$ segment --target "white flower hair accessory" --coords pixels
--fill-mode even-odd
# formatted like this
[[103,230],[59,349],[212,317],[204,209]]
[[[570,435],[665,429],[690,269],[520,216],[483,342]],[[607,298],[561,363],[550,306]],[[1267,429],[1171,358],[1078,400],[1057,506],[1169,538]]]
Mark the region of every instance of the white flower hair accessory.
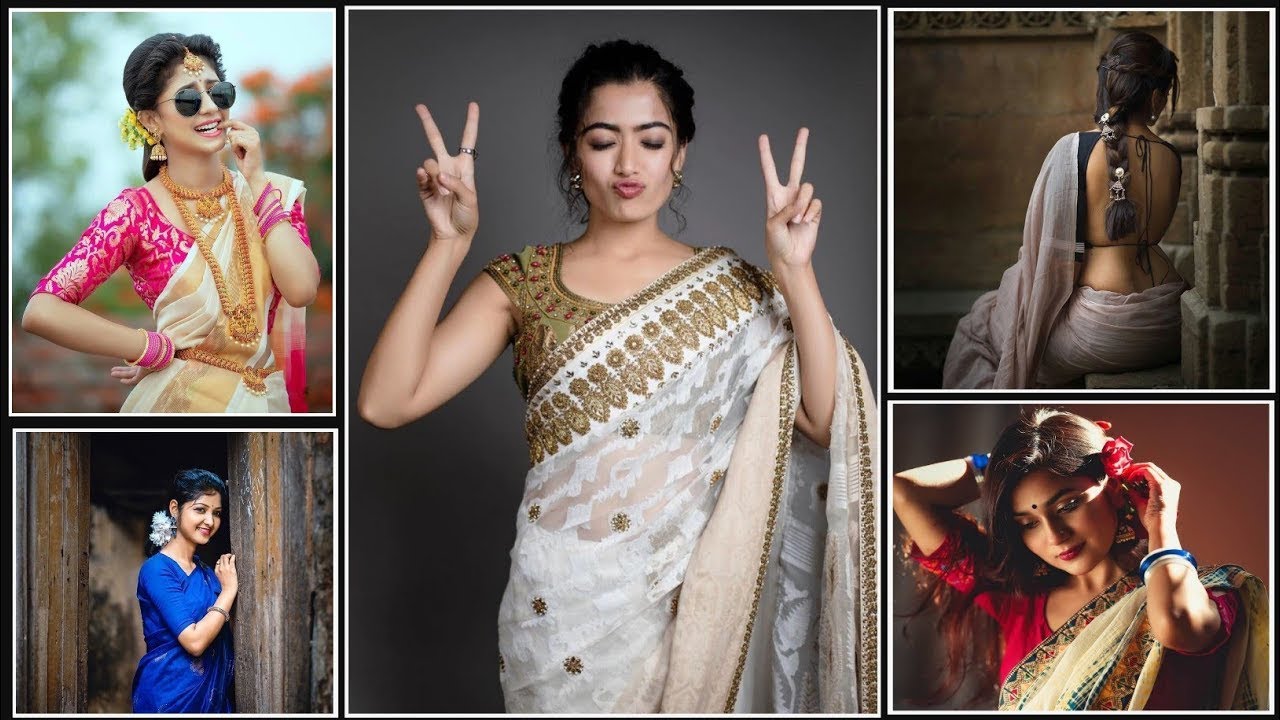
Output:
[[153,516],[149,538],[152,543],[158,547],[162,548],[171,540],[175,537],[177,524],[175,519],[168,512],[156,512]]

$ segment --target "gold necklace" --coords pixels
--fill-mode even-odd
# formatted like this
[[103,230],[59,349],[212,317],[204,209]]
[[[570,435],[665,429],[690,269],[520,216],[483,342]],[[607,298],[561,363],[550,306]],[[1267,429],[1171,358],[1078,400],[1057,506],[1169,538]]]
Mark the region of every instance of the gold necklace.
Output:
[[[211,272],[223,311],[227,318],[228,334],[236,343],[255,348],[261,336],[255,312],[256,302],[246,228],[242,210],[234,194],[234,183],[228,170],[223,166],[223,182],[206,194],[178,185],[169,174],[167,165],[162,165],[159,173],[162,183],[173,197],[181,215]],[[210,242],[193,217],[185,201],[195,201],[197,214],[209,222],[226,214],[220,199],[230,193],[229,210],[235,225],[235,243],[233,253],[239,255],[239,267],[242,290],[240,304],[232,304],[225,278],[214,254]]]

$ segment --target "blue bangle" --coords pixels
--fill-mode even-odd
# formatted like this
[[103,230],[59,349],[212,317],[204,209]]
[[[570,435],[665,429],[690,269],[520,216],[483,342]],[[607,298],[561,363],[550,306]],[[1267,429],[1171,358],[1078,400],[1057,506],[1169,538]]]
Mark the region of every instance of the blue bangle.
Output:
[[980,472],[985,470],[989,462],[989,457],[987,454],[978,453],[969,456],[969,459],[975,468]]
[[1166,556],[1178,556],[1184,559],[1190,563],[1198,571],[1198,565],[1193,555],[1188,551],[1178,548],[1167,548],[1154,551],[1146,555],[1140,563],[1138,569],[1139,578],[1145,585],[1145,580],[1146,574],[1151,565],[1156,559]]

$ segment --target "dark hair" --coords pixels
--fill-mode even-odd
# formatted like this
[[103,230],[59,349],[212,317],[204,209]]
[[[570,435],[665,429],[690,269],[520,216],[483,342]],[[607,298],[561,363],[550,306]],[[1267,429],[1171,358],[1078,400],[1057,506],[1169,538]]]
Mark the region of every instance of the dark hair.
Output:
[[[1095,121],[1103,132],[1103,139],[1107,154],[1109,185],[1118,179],[1127,192],[1130,179],[1126,129],[1130,116],[1142,117],[1155,114],[1151,95],[1156,91],[1167,93],[1172,89],[1171,108],[1175,108],[1178,93],[1177,56],[1151,35],[1141,32],[1127,32],[1117,36],[1099,60]],[[1105,228],[1108,238],[1113,241],[1137,231],[1137,208],[1126,192],[1123,199],[1117,199],[1115,192],[1105,211]],[[1117,168],[1123,170],[1121,178],[1116,177]],[[1106,122],[1101,121],[1104,114],[1109,115]]]
[[999,633],[991,619],[972,602],[977,594],[993,591],[1024,596],[1049,589],[1065,581],[1067,574],[1044,563],[1029,550],[1013,517],[1012,493],[1023,478],[1036,471],[1045,471],[1062,478],[1086,476],[1100,482],[1106,477],[1100,454],[1107,435],[1096,423],[1073,413],[1047,408],[1040,408],[1024,414],[1002,432],[993,449],[980,491],[983,511],[982,528],[971,522],[961,524],[959,543],[974,550],[974,586],[968,594],[957,591],[936,575],[923,578],[924,599],[912,615],[918,614],[933,603],[941,607],[938,629],[947,649],[943,680],[931,699],[935,702],[955,694],[970,671],[982,680],[980,695],[969,702],[984,699],[983,692],[998,689],[1001,651]]
[[[686,145],[693,139],[696,127],[693,116],[694,92],[680,68],[664,58],[651,46],[619,39],[587,47],[565,75],[558,98],[557,123],[557,139],[562,151],[562,159],[557,178],[558,185],[566,200],[571,216],[577,208],[580,197],[585,203],[585,196],[570,187],[570,179],[578,169],[577,144],[584,115],[596,88],[606,84],[653,83],[666,109],[672,117],[677,149]],[[679,219],[682,229],[685,221],[674,208],[675,197],[685,190],[683,183],[672,195],[670,206]],[[578,222],[586,222],[587,216],[584,211]]]
[[[225,507],[227,500],[227,487],[225,481],[215,473],[204,469],[192,468],[177,472],[170,483],[167,492],[167,501],[176,501],[180,511],[182,507],[208,494],[218,493]],[[148,555],[153,554],[161,548],[148,540]],[[168,502],[164,511],[168,513]]]
[[[161,92],[175,70],[180,65],[188,50],[212,62],[212,66],[220,80],[225,80],[226,75],[219,46],[209,36],[201,34],[189,35],[170,33],[160,33],[147,38],[133,50],[126,62],[123,74],[123,89],[129,106],[136,112],[155,109]],[[143,146],[143,176],[148,181],[159,173],[160,162],[150,160],[150,145]]]

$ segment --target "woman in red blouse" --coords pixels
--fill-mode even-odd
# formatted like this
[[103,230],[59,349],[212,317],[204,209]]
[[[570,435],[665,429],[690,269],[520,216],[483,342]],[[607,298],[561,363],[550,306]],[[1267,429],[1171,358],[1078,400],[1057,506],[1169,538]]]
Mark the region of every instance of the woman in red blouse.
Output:
[[[946,688],[954,690],[965,671],[974,670],[1000,683],[999,708],[1009,710],[1259,709],[1267,704],[1267,599],[1262,583],[1235,565],[1198,569],[1191,554],[1180,548],[1176,525],[1180,485],[1154,463],[1130,461],[1128,441],[1106,437],[1111,425],[1060,411],[1039,408],[1004,430],[990,455],[946,461],[894,474],[894,510],[910,537],[909,556],[932,577],[929,595],[942,606],[941,632],[948,645]],[[981,497],[985,516],[980,526],[953,509]],[[994,618],[998,636],[981,616]]]

